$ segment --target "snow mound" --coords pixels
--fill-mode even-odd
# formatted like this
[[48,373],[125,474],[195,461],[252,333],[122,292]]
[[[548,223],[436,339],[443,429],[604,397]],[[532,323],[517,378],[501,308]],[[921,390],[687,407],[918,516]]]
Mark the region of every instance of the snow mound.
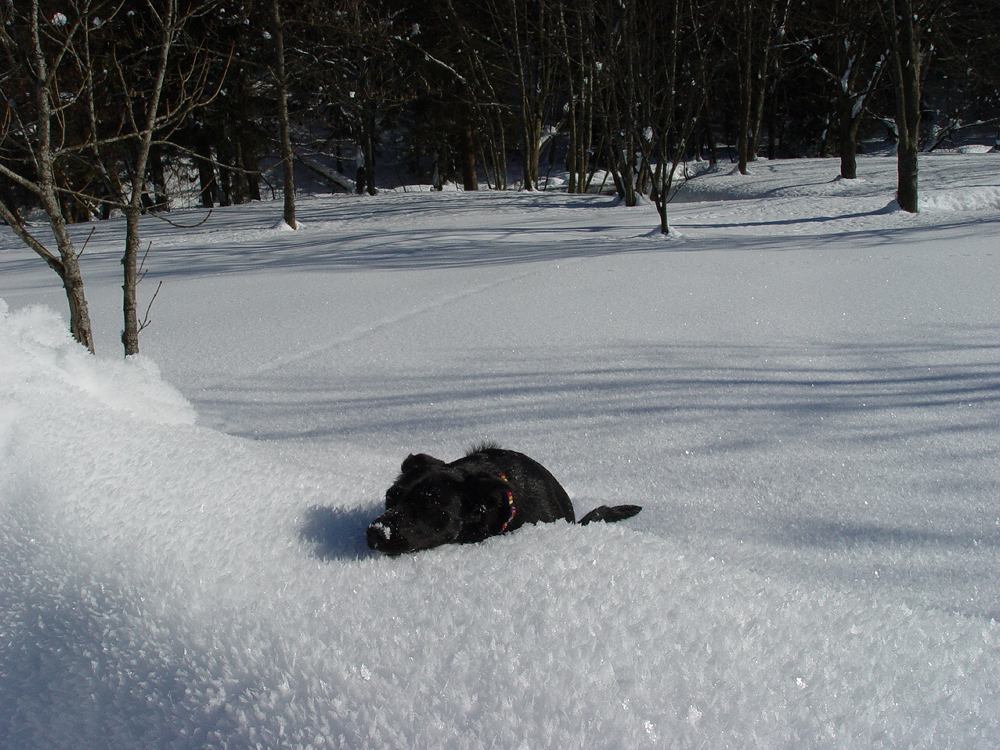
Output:
[[[822,199],[881,198],[896,192],[896,159],[866,156],[858,158],[858,176],[854,180],[839,177],[840,159],[824,158],[752,162],[750,174],[744,175],[726,165],[695,168],[677,195],[677,203],[722,200]],[[961,153],[920,154],[921,206],[924,207],[924,196],[930,196],[932,201],[939,200],[947,206],[946,210],[976,210],[996,207],[992,194],[998,189],[993,158],[971,150]],[[835,203],[825,200],[812,205],[828,210]],[[971,201],[973,209],[957,209],[950,207]],[[803,213],[801,204],[796,204],[796,212]]]
[[979,154],[990,153],[995,148],[988,144],[967,144],[957,148],[956,151],[962,154]]
[[478,545],[451,546],[397,559],[372,555],[363,547],[363,529],[376,510],[376,490],[396,469],[378,457],[331,451],[322,466],[306,466],[265,443],[250,443],[191,424],[190,408],[146,366],[102,361],[75,349],[57,315],[37,308],[0,313],[4,440],[0,444],[0,743],[5,748],[279,747],[283,748],[734,747],[988,747],[1000,737],[999,625],[990,621],[884,603],[822,587],[791,586],[716,558],[711,550],[643,532],[643,522],[582,527],[561,523],[528,528]]
[[939,211],[979,211],[1000,210],[1000,186],[986,186],[951,190],[932,190],[924,191],[920,197],[920,210]]
[[29,390],[36,395],[49,394],[54,401],[64,398],[74,406],[80,401],[95,401],[112,409],[126,412],[141,419],[164,424],[193,424],[196,413],[189,402],[174,388],[162,381],[157,364],[142,355],[124,360],[104,360],[92,356],[73,340],[61,318],[49,308],[29,307],[12,313],[0,298],[0,392],[9,403],[15,402],[19,391]]
[[720,167],[695,169],[678,193],[679,202],[710,200],[750,200],[762,198],[805,198],[860,197],[876,195],[886,187],[881,180],[875,181],[861,177],[857,179],[844,179],[838,175],[839,164],[832,160],[818,160],[811,160],[824,167],[824,171],[817,170],[802,181],[791,184],[784,176],[784,165],[779,162],[770,162],[763,160],[753,162],[747,174],[741,174],[737,168]]

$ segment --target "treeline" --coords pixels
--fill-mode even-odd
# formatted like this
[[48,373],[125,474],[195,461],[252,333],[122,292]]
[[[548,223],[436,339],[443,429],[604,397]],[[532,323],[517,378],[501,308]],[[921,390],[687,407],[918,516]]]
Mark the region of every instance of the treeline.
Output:
[[[244,203],[274,189],[260,172],[263,160],[276,157],[284,163],[285,221],[295,227],[292,161],[314,168],[334,188],[375,194],[385,150],[406,159],[408,172],[439,187],[451,180],[473,189],[540,188],[543,165],[558,165],[570,192],[593,191],[597,174],[631,206],[645,195],[659,208],[662,232],[668,231],[667,206],[676,169],[683,160],[732,158],[742,172],[756,158],[839,153],[843,178],[856,177],[859,141],[868,130],[899,142],[901,206],[917,209],[916,153],[946,142],[971,124],[995,125],[1000,108],[1000,4],[995,0],[478,0],[0,0],[0,217],[60,275],[67,290],[74,334],[92,348],[77,254],[65,224],[125,213],[125,352],[136,352],[142,323],[135,312],[139,214],[169,211],[178,182],[170,174],[191,175],[203,206]],[[48,216],[56,247],[39,240],[23,217],[38,207]]]

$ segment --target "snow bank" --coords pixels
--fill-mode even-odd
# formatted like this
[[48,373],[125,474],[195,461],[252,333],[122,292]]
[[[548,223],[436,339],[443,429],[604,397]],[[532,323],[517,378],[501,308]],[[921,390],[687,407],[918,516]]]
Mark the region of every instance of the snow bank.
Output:
[[[762,160],[751,163],[749,175],[742,175],[731,165],[721,162],[713,168],[698,164],[677,194],[677,203],[712,200],[738,200],[808,198],[836,199],[845,198],[877,198],[881,206],[894,194],[897,176],[895,158],[861,156],[857,162],[857,179],[844,179],[839,176],[839,158],[823,158],[768,161]],[[921,208],[934,208],[938,199],[947,210],[977,210],[996,207],[996,157],[970,151],[965,153],[944,153],[920,154]],[[816,210],[829,210],[835,203],[825,200],[812,204]]]
[[6,748],[199,748],[828,747],[989,747],[1000,738],[1000,626],[988,620],[910,608],[821,587],[800,588],[729,564],[708,549],[643,533],[643,517],[618,526],[550,524],[471,546],[451,546],[397,560],[369,555],[361,534],[395,465],[378,456],[331,450],[322,465],[304,464],[292,451],[232,438],[193,424],[191,409],[147,362],[110,362],[85,355],[68,340],[58,315],[38,308],[14,312],[0,311],[0,645],[0,743]]
[[50,308],[30,307],[11,314],[6,302],[0,298],[0,391],[9,403],[15,403],[22,394],[30,394],[32,398],[42,398],[49,393],[56,402],[64,398],[70,402],[94,402],[111,409],[125,412],[141,419],[164,424],[192,424],[195,417],[193,408],[176,389],[161,380],[158,367],[147,358],[135,357],[125,361],[96,360],[73,340],[62,320]]
[[973,211],[1000,210],[1000,185],[990,187],[969,188],[954,190],[927,190],[921,193],[919,200],[921,210],[936,211]]
[[963,154],[984,154],[992,152],[994,150],[994,146],[987,144],[966,144],[957,148],[956,151]]

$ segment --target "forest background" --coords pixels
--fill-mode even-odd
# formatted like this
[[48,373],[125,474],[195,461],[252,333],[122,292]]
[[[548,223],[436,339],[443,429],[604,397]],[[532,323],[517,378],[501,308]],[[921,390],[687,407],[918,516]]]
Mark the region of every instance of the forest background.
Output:
[[[72,0],[53,2],[0,3],[0,40],[5,64],[0,83],[0,218],[58,274],[66,291],[73,336],[94,349],[77,243],[66,225],[124,214],[122,339],[125,355],[138,353],[143,320],[135,289],[143,271],[139,216],[194,202],[208,208],[282,196],[284,223],[295,229],[295,170],[307,170],[331,190],[375,194],[380,187],[459,184],[464,190],[546,189],[554,169],[567,192],[615,191],[626,208],[648,199],[658,208],[661,232],[670,232],[667,207],[689,160],[731,160],[744,175],[753,160],[839,154],[841,178],[858,178],[857,155],[873,140],[895,144],[898,157],[897,201],[905,211],[919,210],[917,154],[969,140],[996,142],[1000,108],[1000,8],[995,0],[928,2],[924,0],[828,0],[819,3],[788,0],[435,0],[431,2],[339,0],[215,0]],[[266,166],[280,160],[281,185],[267,179]]]

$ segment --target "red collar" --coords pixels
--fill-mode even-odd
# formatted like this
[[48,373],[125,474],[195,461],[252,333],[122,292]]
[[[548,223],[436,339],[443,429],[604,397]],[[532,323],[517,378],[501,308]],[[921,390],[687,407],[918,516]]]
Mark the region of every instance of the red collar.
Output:
[[[506,493],[506,498],[509,509],[509,515],[505,522],[502,525],[499,533],[504,534],[517,515],[517,509],[514,500],[514,492],[509,488]],[[499,475],[500,480],[505,483],[508,483],[508,479],[505,473],[501,472]]]

